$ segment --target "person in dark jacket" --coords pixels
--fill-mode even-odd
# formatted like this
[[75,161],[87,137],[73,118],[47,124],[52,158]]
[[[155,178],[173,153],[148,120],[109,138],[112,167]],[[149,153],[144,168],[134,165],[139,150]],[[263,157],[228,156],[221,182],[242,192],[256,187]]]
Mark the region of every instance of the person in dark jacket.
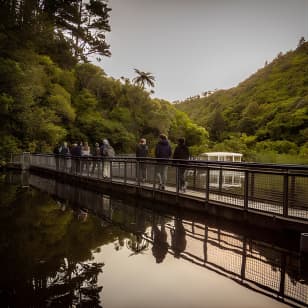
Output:
[[54,158],[55,156],[56,169],[57,171],[60,167],[60,156],[61,146],[58,144],[56,144],[55,148],[53,150]]
[[[178,140],[178,144],[174,151],[173,158],[174,159],[184,160],[188,160],[190,156],[189,150],[186,144],[185,143],[185,138],[179,138]],[[179,190],[185,192],[186,190],[186,168],[184,167],[178,167],[178,177],[177,181],[178,187]],[[180,160],[179,163],[181,163]]]
[[92,154],[93,158],[92,170],[91,173],[94,174],[96,169],[99,176],[100,166],[101,150],[98,142],[96,142],[95,145],[94,149]]
[[82,152],[82,144],[80,141],[78,144],[76,143],[73,144],[70,153],[71,151],[72,161],[72,173],[74,173],[75,174],[80,172],[80,165],[81,167],[80,159]]
[[70,154],[70,150],[69,149],[68,144],[67,142],[63,142],[60,153],[61,157],[61,169],[66,171],[67,167],[68,158]]
[[160,134],[158,143],[157,144],[155,150],[155,157],[160,159],[159,161],[162,163],[157,166],[156,173],[159,179],[159,189],[165,190],[165,187],[167,179],[168,165],[164,164],[164,162],[162,159],[168,159],[172,156],[172,152],[170,144],[169,144],[167,136],[163,134]]
[[145,138],[141,138],[136,148],[136,158],[138,159],[137,170],[137,180],[140,181],[145,182],[146,178],[146,174],[147,170],[146,171],[146,166],[145,162],[141,161],[140,158],[144,158],[148,156],[148,147],[146,143],[146,139]]

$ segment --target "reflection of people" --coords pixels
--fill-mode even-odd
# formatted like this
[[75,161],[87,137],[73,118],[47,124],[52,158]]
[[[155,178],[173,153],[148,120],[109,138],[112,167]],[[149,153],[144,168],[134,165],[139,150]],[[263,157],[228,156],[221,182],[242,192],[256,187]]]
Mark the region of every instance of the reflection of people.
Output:
[[[157,158],[161,158],[168,159],[172,156],[172,151],[166,135],[162,134],[160,134],[159,140],[156,146],[155,151],[155,157]],[[158,165],[156,169],[156,173],[159,179],[159,189],[165,189],[165,187],[167,179],[168,165],[162,163]]]
[[167,234],[164,224],[162,224],[160,230],[157,225],[152,226],[153,240],[152,253],[156,260],[156,263],[161,263],[164,259],[168,251]]
[[[148,155],[148,147],[146,144],[146,140],[145,138],[141,138],[136,148],[136,156],[138,160],[138,158],[147,157]],[[143,183],[146,179],[146,167],[145,163],[139,160],[137,167],[137,176],[138,180],[142,181]]]
[[[190,155],[189,152],[189,150],[186,144],[185,143],[185,139],[183,138],[179,138],[178,140],[178,144],[174,151],[173,158],[176,159],[188,160]],[[186,171],[185,167],[178,167],[178,180],[177,178],[178,189],[183,191],[184,193],[186,190]]]
[[87,220],[88,214],[88,210],[86,209],[79,209],[77,217],[78,219],[79,220],[83,222],[85,222]]
[[186,247],[186,232],[181,219],[176,219],[175,222],[174,230],[171,230],[171,249],[172,249],[174,253],[174,257],[179,258],[182,252],[185,251]]

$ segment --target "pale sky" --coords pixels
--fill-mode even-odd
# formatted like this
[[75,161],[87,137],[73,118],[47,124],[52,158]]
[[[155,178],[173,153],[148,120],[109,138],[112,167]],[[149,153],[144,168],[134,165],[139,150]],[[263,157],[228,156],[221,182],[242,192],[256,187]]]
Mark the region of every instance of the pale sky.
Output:
[[109,0],[109,5],[112,9],[110,18],[111,32],[107,36],[107,41],[111,46],[112,57],[104,58],[100,64],[108,75],[118,79],[122,76],[132,79],[135,75],[134,68],[147,72],[151,72],[156,78],[155,92],[153,96],[171,101],[184,99],[201,93],[208,90],[221,89],[228,89],[236,85],[264,66],[265,61],[271,62],[279,52],[285,52],[295,49],[299,40],[303,35],[308,42],[308,0]]

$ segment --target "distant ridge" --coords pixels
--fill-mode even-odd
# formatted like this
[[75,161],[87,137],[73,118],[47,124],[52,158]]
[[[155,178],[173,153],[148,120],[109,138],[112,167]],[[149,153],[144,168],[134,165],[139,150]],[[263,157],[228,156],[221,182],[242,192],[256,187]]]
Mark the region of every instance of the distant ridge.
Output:
[[214,142],[222,142],[232,136],[245,134],[249,136],[253,136],[256,143],[267,141],[283,141],[292,143],[296,147],[304,146],[308,139],[308,44],[303,37],[294,51],[290,51],[285,54],[279,53],[275,59],[237,86],[228,90],[219,90],[209,96],[201,98],[192,98],[176,104],[176,108],[187,113],[191,119],[208,130],[210,134],[210,139]]

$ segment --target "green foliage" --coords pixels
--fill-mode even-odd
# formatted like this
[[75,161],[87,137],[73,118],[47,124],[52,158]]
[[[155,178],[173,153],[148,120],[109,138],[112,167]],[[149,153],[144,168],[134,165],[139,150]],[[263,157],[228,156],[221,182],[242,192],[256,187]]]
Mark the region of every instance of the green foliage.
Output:
[[70,100],[71,102],[71,96],[64,88],[57,84],[54,84],[50,90],[50,94],[51,94],[47,99],[48,106],[53,110],[55,111],[55,114],[63,120],[72,122],[74,121],[76,116],[75,111],[75,110],[71,105]]
[[69,64],[71,65],[79,60],[86,60],[89,55],[96,53],[100,56],[110,56],[109,46],[106,42],[105,37],[105,33],[110,31],[109,20],[109,15],[110,9],[107,5],[107,1],[103,0],[80,1],[78,0],[56,1],[42,0],[37,1],[28,0],[22,1],[1,1],[0,24],[0,42],[3,55],[7,55],[14,50],[22,48],[32,49],[43,54],[49,54],[55,60],[64,67]]
[[11,135],[6,135],[0,134],[0,153],[2,153],[0,157],[0,166],[5,164],[4,162],[9,160],[10,158],[10,154],[13,153],[19,153],[20,151],[20,147],[21,145],[19,140],[13,136]]
[[[288,146],[271,147],[275,144],[281,143],[281,140],[295,144],[291,152],[295,153],[307,140],[308,114],[308,43],[302,38],[296,50],[284,54],[280,53],[274,61],[258,71],[236,87],[229,90],[219,90],[207,97],[190,99],[176,105],[176,108],[185,112],[197,123],[208,129],[212,143],[211,147],[215,149],[228,150],[231,138],[234,134],[239,133],[255,137],[256,143],[250,147],[248,158],[256,159],[254,152],[259,154],[258,160],[263,159],[262,154],[258,152],[263,148],[265,140],[270,146],[266,149],[268,158],[276,154],[289,154],[280,161],[290,158],[290,162],[297,161],[295,155],[291,154]],[[272,160],[265,157],[265,161]]]
[[[133,153],[140,137],[146,137],[152,154],[160,132],[167,134],[174,145],[179,137],[185,137],[193,152],[203,151],[208,142],[208,134],[205,129],[193,123],[188,116],[178,110],[167,101],[151,98],[149,93],[142,88],[146,83],[153,87],[155,78],[149,73],[136,70],[139,75],[134,84],[127,78],[116,80],[106,75],[103,69],[87,62],[83,63],[78,60],[86,60],[87,56],[94,52],[104,55],[109,55],[109,47],[106,43],[104,33],[109,31],[109,9],[104,0],[79,1],[75,0],[63,1],[35,1],[28,0],[20,2],[12,1],[5,2],[0,14],[0,135],[5,136],[0,143],[0,161],[8,157],[11,151],[50,152],[56,144],[65,140],[69,142],[89,141],[91,145],[107,137],[118,153]],[[67,37],[70,32],[71,38]]]

